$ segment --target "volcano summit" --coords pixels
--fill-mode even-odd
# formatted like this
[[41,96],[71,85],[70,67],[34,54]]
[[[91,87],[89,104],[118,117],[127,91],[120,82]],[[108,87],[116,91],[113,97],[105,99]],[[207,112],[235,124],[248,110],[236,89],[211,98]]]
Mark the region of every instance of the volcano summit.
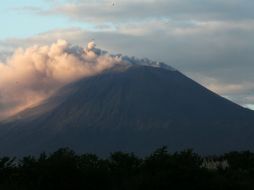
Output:
[[[91,152],[103,155],[117,150],[133,152],[143,155],[165,145],[172,151],[192,148],[199,153],[220,153],[233,150],[243,150],[247,149],[254,150],[254,112],[238,105],[210,91],[166,64],[152,62],[148,60],[141,60],[124,56],[111,56],[107,55],[107,59],[118,60],[118,64],[112,64],[89,75],[83,76],[63,85],[38,105],[28,108],[5,120],[0,125],[0,154],[11,155],[38,154],[44,151],[52,151],[61,147],[69,147],[79,152]],[[85,60],[101,59],[106,53],[93,47],[89,51],[91,55]],[[83,53],[82,51],[71,51],[67,47],[63,51],[68,53],[72,56]]]

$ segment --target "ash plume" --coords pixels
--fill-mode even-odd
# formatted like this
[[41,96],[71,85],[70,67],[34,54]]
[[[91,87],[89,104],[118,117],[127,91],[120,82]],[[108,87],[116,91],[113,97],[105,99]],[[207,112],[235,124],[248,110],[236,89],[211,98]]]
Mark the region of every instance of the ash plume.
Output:
[[67,84],[85,77],[95,75],[118,64],[141,64],[153,66],[163,66],[164,64],[153,62],[147,59],[136,59],[138,58],[119,55],[111,55],[105,51],[96,48],[96,45],[94,41],[88,43],[87,47],[74,46],[66,41],[64,40],[59,40],[51,45],[39,46],[36,45],[26,49],[19,48],[8,58],[6,62],[0,64],[0,119],[3,119],[19,112],[29,107],[35,106],[43,100],[51,95],[58,89]]

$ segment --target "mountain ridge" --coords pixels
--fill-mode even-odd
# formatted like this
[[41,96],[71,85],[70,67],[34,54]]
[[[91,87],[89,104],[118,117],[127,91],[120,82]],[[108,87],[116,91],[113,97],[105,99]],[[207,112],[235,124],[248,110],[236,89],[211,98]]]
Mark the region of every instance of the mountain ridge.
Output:
[[[53,150],[60,147],[69,146],[78,151],[89,151],[102,154],[117,150],[133,151],[137,153],[143,154],[164,145],[168,146],[173,150],[188,148],[193,148],[199,152],[210,153],[242,149],[254,149],[253,136],[254,112],[238,105],[208,90],[176,70],[140,65],[125,65],[111,68],[98,75],[82,79],[66,86],[44,102],[44,109],[43,104],[29,110],[19,113],[19,118],[1,125],[0,152],[11,154],[15,152],[19,154],[28,153],[36,153]],[[33,117],[28,117],[29,113],[39,113]],[[39,112],[46,108],[44,114]]]

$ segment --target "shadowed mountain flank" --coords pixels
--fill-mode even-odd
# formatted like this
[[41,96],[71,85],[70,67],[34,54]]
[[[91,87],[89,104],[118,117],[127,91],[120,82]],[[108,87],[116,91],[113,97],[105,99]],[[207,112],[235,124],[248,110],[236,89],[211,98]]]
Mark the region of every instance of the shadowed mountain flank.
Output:
[[135,152],[142,155],[146,154],[159,147],[165,145],[171,150],[179,150],[187,148],[192,148],[196,151],[203,153],[219,153],[232,150],[254,149],[254,113],[212,92],[175,70],[166,68],[137,65],[119,65],[94,76],[85,78],[70,84],[61,89],[54,95],[36,107],[26,110],[7,120],[0,125],[0,153],[12,155],[35,154],[45,151],[52,151],[60,147],[68,146],[77,151],[93,152],[103,155],[107,153],[119,150]]

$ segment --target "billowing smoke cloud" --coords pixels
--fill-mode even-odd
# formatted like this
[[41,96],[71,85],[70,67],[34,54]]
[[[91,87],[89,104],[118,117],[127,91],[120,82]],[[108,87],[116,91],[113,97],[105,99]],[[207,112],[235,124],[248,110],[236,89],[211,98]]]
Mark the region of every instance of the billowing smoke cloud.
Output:
[[0,63],[0,119],[16,113],[30,106],[33,106],[49,96],[59,88],[66,84],[79,79],[82,77],[93,75],[122,62],[120,58],[116,56],[112,56],[95,48],[94,42],[90,42],[87,48],[83,48],[78,46],[72,46],[63,40],[59,40],[50,46],[35,46],[24,50],[19,48],[5,63]]
[[163,64],[152,62],[147,59],[142,59],[130,58],[126,56],[116,55],[111,55],[106,52],[96,48],[94,41],[90,42],[86,48],[78,46],[73,46],[64,40],[59,40],[56,42],[49,46],[35,46],[25,49],[19,49],[4,63],[0,63],[0,120],[14,114],[26,108],[33,106],[53,94],[56,90],[65,85],[81,78],[97,74],[104,70],[112,67],[117,64],[143,64],[157,66],[163,66]]

